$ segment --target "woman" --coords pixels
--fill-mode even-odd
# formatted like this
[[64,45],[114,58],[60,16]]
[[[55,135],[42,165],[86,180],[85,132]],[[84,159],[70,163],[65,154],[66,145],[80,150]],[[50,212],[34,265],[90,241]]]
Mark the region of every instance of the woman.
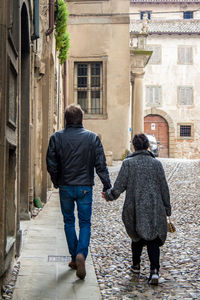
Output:
[[103,196],[108,202],[117,199],[122,192],[126,191],[126,195],[122,213],[122,217],[126,230],[132,241],[132,256],[133,260],[132,271],[139,274],[140,270],[140,258],[144,244],[147,245],[147,249],[150,262],[150,272],[149,283],[156,285],[158,284],[159,276],[159,261],[160,251],[159,247],[163,245],[166,239],[167,233],[167,222],[166,217],[171,215],[170,199],[168,186],[162,165],[159,160],[155,159],[154,155],[148,150],[149,146],[148,138],[143,134],[136,134],[133,139],[133,144],[135,152],[129,155],[123,162],[116,180],[113,187],[105,192]]

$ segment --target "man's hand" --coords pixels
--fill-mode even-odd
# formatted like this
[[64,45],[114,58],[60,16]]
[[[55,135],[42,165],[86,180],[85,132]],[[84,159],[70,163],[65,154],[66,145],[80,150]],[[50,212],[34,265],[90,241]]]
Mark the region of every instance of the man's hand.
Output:
[[105,194],[105,192],[102,192],[102,198],[106,200],[106,202],[110,202],[108,201],[110,200],[106,199]]

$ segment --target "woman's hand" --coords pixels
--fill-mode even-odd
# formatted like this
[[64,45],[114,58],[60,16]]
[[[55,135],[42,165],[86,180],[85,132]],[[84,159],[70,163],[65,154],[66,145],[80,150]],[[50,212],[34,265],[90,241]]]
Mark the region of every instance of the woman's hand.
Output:
[[106,200],[106,202],[109,202],[111,200],[106,199],[105,192],[102,192],[102,198]]

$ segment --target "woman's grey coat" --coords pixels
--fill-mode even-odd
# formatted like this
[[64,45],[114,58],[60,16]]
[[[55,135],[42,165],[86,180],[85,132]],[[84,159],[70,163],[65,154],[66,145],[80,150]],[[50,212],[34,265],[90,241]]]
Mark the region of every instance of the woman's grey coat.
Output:
[[141,239],[149,241],[154,240],[158,235],[163,245],[167,235],[167,222],[166,217],[171,215],[170,199],[168,186],[162,165],[159,160],[155,159],[152,153],[146,150],[141,150],[133,153],[123,161],[121,168],[113,187],[106,192],[105,197],[108,200],[116,200],[122,192],[126,191],[126,195],[122,215],[122,219],[128,234],[135,243]]

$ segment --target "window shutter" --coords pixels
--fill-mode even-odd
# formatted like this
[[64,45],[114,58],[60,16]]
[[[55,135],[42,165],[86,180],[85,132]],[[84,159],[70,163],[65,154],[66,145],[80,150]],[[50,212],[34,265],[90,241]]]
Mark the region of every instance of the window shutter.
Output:
[[189,63],[190,59],[190,58],[189,54],[190,56],[189,48],[185,48],[184,51],[185,49],[184,53],[185,51],[184,56],[184,62],[185,64]]
[[182,105],[184,105],[186,100],[185,97],[186,99],[185,94],[185,88],[181,87],[180,86],[179,93],[179,97],[181,106]]
[[186,104],[188,105],[192,105],[193,99],[193,91],[192,87],[187,87],[186,90]]
[[146,101],[147,105],[153,106],[152,105],[156,106],[161,104],[161,87],[153,86],[147,86],[146,89]]
[[192,47],[188,47],[187,49],[186,47],[186,61],[188,64],[192,64]]
[[151,86],[147,86],[146,89],[146,101],[148,105],[151,105],[153,102],[153,87]]
[[180,87],[179,90],[179,99],[180,105],[192,105],[193,101],[193,91],[192,87]]
[[160,105],[161,99],[161,87],[154,87],[154,96],[155,94],[154,101],[155,106],[156,105]]
[[183,47],[180,47],[179,50],[179,63],[183,64],[185,59],[185,52]]
[[179,55],[179,61],[177,61],[181,64],[192,64],[192,47],[179,47],[178,51]]
[[157,64],[161,63],[161,46],[151,45],[147,47],[149,48],[148,49],[153,51],[152,55],[150,59],[149,64]]

